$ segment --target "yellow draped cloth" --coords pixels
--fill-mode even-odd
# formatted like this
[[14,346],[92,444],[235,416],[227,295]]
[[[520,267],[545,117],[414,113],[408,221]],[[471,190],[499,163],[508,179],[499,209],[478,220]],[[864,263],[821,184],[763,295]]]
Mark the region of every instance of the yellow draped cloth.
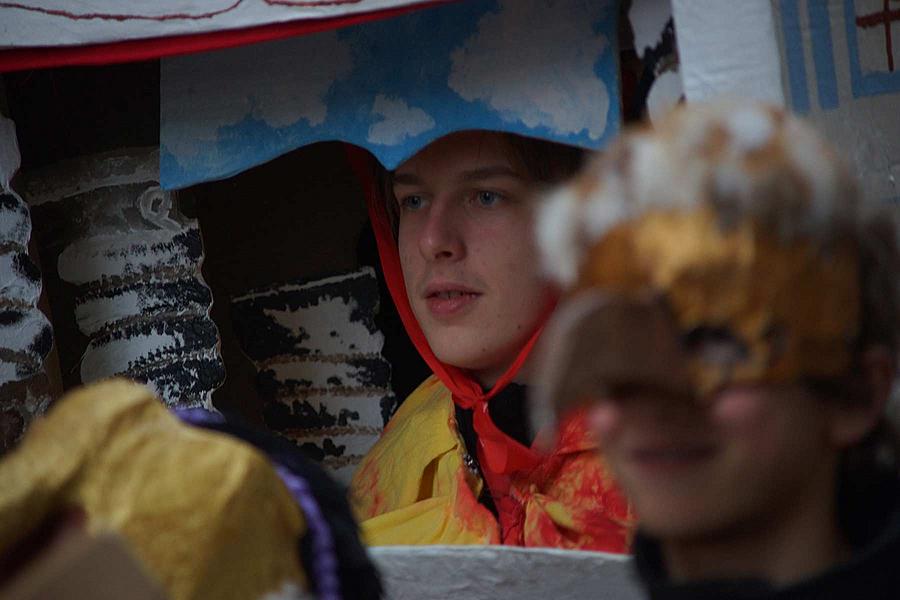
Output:
[[516,474],[512,479],[511,494],[518,503],[518,525],[513,532],[501,532],[496,518],[478,499],[484,484],[480,476],[465,465],[466,448],[457,430],[453,400],[448,389],[433,375],[411,394],[392,419],[381,438],[364,459],[351,482],[351,501],[361,525],[364,539],[371,545],[424,544],[506,544],[627,552],[635,517],[617,488],[579,414],[561,426],[558,443],[533,472]]
[[88,532],[114,531],[122,536],[148,572],[174,600],[244,600],[283,590],[285,585],[305,586],[298,555],[298,538],[306,530],[303,516],[266,457],[254,448],[236,439],[184,425],[145,387],[122,380],[112,380],[79,389],[58,401],[47,416],[34,423],[17,449],[0,461],[0,555],[37,527],[42,521],[57,511],[76,508],[86,512]]

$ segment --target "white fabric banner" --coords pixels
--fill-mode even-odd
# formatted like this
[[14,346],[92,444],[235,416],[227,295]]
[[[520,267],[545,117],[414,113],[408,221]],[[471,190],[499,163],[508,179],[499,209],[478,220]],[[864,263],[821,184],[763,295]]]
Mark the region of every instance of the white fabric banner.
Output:
[[131,0],[124,2],[117,0],[0,0],[0,48],[51,47],[104,43],[128,40],[214,32],[302,20],[332,18],[421,4],[425,0]]
[[781,65],[774,21],[773,6],[769,0],[743,0],[739,2],[724,2],[720,0],[673,0],[672,4],[682,69],[685,95],[688,101],[698,101],[722,95],[753,98],[781,105],[785,103],[781,80]]

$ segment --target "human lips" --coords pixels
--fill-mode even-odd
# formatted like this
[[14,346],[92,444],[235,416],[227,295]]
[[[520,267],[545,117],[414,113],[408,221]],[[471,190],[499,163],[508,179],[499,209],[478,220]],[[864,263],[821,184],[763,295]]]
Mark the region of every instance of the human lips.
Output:
[[480,291],[458,283],[436,281],[427,285],[422,296],[431,314],[438,318],[449,318],[459,315],[472,306],[483,295]]

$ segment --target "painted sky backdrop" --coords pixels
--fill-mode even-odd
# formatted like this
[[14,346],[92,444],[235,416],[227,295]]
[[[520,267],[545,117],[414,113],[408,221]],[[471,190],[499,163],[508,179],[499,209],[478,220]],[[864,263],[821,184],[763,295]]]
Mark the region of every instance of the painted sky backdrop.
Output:
[[422,147],[447,133],[465,129],[503,130],[593,148],[603,147],[620,129],[620,117],[616,29],[618,6],[617,0],[471,0],[419,11],[397,18],[307,36],[221,51],[161,60],[161,184],[172,189],[230,176],[305,145],[322,140],[343,140],[368,148],[390,169]]

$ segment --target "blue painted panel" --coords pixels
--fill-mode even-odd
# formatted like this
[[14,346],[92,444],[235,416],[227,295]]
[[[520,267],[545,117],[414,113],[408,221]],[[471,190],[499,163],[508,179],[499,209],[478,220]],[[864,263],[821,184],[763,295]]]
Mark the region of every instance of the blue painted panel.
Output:
[[819,105],[824,110],[837,108],[839,104],[835,67],[830,17],[828,0],[808,0],[808,9],[813,56],[816,75]]
[[807,114],[810,109],[810,103],[807,84],[807,78],[799,13],[799,0],[779,0],[785,51],[787,61],[791,108],[798,114]]
[[454,131],[474,128],[507,131],[590,148],[601,148],[619,132],[621,119],[617,48],[618,0],[472,0],[418,11],[396,18],[308,36],[218,52],[164,59],[161,66],[161,184],[168,190],[230,176],[299,147],[322,140],[342,140],[370,149],[388,169],[392,168],[435,139]]

